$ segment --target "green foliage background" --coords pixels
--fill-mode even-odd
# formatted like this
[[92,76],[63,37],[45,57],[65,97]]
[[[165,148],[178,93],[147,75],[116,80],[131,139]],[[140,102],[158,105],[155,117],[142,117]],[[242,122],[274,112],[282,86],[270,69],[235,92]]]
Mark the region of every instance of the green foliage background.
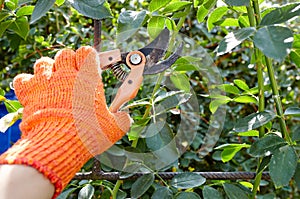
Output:
[[[222,76],[223,84],[216,87],[226,95],[211,95],[209,81],[198,71],[192,61],[187,58],[179,60],[170,71],[170,79],[178,90],[189,93],[190,88],[197,94],[200,122],[195,139],[188,149],[176,162],[165,169],[165,171],[185,171],[169,181],[155,180],[156,170],[134,181],[80,180],[73,180],[59,198],[123,198],[127,197],[140,198],[293,198],[299,198],[300,180],[299,148],[300,134],[300,91],[300,17],[300,2],[289,1],[224,0],[222,5],[213,0],[178,1],[174,0],[130,1],[86,1],[76,0],[72,1],[56,0],[47,1],[13,0],[1,1],[0,17],[0,70],[1,96],[10,89],[9,84],[18,73],[32,73],[34,61],[42,56],[53,57],[58,50],[68,47],[75,49],[83,45],[93,45],[93,18],[102,20],[102,52],[114,46],[116,34],[128,30],[137,30],[147,32],[152,39],[165,27],[188,36],[193,41],[187,44],[194,46],[201,45],[213,58],[215,64]],[[153,97],[153,90],[158,89],[155,83],[145,83],[135,100],[142,103],[131,108],[131,115],[135,121],[134,125],[142,126],[148,123],[151,118],[147,113],[149,103],[169,92],[160,87],[157,95]],[[223,129],[214,149],[204,157],[200,157],[199,151],[210,123],[210,115],[223,105],[226,109],[226,117]],[[239,180],[235,181],[223,180],[208,180],[194,173],[196,171],[255,171],[259,176],[254,180]],[[123,139],[117,144],[121,147],[142,151],[151,150],[151,141],[144,139],[136,139],[132,130],[127,137]],[[172,137],[179,118],[169,110],[166,110],[170,130],[166,132]],[[108,71],[103,75],[107,93],[119,82]],[[0,101],[4,102],[13,114],[20,107],[16,102],[12,102],[2,97]],[[135,31],[116,38],[122,48],[129,48],[127,43],[122,41],[130,37]],[[271,181],[260,180],[259,175],[263,171],[270,171]],[[92,166],[92,160],[84,166],[83,171],[90,170]],[[114,170],[102,164],[102,169],[106,171]],[[262,16],[259,21],[254,16]],[[261,185],[259,192],[256,191],[259,184]],[[17,113],[14,120],[21,116]],[[165,97],[166,102],[172,98]],[[276,81],[272,83],[272,75]],[[176,103],[173,108],[180,107]]]

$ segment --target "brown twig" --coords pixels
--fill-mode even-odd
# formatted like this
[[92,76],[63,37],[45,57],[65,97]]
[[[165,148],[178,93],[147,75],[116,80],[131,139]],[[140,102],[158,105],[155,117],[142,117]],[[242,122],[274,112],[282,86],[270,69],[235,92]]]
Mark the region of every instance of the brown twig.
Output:
[[97,19],[94,19],[94,47],[99,53],[101,49],[101,24],[102,26],[101,20]]

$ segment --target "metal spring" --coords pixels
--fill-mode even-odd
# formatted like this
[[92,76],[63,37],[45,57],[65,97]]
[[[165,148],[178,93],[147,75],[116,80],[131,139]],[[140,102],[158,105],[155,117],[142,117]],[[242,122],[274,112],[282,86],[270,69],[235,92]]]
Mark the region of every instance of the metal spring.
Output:
[[118,80],[123,81],[127,78],[128,74],[121,66],[121,64],[117,64],[113,65],[110,69],[112,70],[113,74]]

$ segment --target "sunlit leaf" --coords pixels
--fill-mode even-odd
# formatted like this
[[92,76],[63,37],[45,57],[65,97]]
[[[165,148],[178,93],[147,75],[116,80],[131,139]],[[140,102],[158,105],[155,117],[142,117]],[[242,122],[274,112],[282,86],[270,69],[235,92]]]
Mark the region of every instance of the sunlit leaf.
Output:
[[255,98],[251,96],[239,96],[233,99],[233,101],[240,103],[257,103],[257,102],[256,98]]
[[217,56],[222,55],[229,52],[234,48],[240,44],[246,39],[253,35],[255,31],[255,28],[251,27],[247,27],[249,28],[243,28],[236,31],[232,32],[225,36],[225,37],[220,43],[217,49]]
[[[10,13],[6,11],[2,11],[0,12],[0,22],[4,20],[8,17],[10,16]],[[1,25],[1,29],[2,29],[2,25]],[[2,24],[0,23],[0,24]]]
[[298,107],[290,107],[286,109],[284,113],[284,115],[296,116],[300,116],[300,108]]
[[48,12],[55,2],[55,0],[47,0],[49,1],[42,0],[38,0],[34,8],[33,13],[32,13],[30,22],[31,24],[35,22],[43,16]]
[[200,6],[199,7],[197,11],[197,19],[199,23],[203,22],[205,18],[208,14],[211,8],[212,9],[214,7],[217,1],[218,0],[207,0],[204,2],[205,3]]
[[200,186],[206,182],[206,179],[200,175],[195,173],[182,173],[177,175],[172,178],[171,185],[176,188],[182,189],[186,189]]
[[275,8],[263,17],[261,23],[259,24],[264,25],[269,25],[283,23],[296,16],[300,16],[300,3],[292,3],[294,4],[283,5],[285,6]]
[[12,30],[25,40],[26,40],[27,36],[29,32],[29,24],[27,18],[28,17],[23,16],[18,18],[12,23],[11,23],[9,27],[8,28]]
[[18,10],[16,13],[16,14],[18,17],[26,15],[31,15],[33,13],[34,7],[35,6],[24,6],[19,9]]
[[238,152],[242,149],[244,148],[248,148],[251,146],[247,144],[238,144],[232,143],[234,144],[224,144],[215,148],[217,150],[222,150],[221,157],[221,158],[223,162],[227,162],[231,160],[235,155]]
[[140,177],[132,184],[131,191],[131,197],[134,198],[138,198],[144,194],[150,187],[154,181],[154,174],[152,173],[148,173],[150,174],[146,174]]
[[273,58],[280,61],[284,59],[291,49],[292,47],[293,39],[293,35],[290,29],[286,27],[278,26],[266,26],[259,29],[254,36],[254,44],[267,56],[271,58]]
[[236,135],[241,136],[251,136],[258,137],[259,135],[259,131],[255,130],[252,130],[244,132],[240,132]]
[[170,13],[178,11],[184,9],[186,7],[191,5],[192,3],[193,2],[185,1],[174,1],[176,2],[172,2],[167,5],[163,10],[162,13]]
[[152,17],[151,17],[148,23],[147,28],[148,34],[149,34],[151,38],[156,38],[163,29],[164,29],[165,23],[166,18],[161,16],[154,16]]
[[218,88],[227,93],[235,94],[236,95],[240,94],[240,90],[235,86],[230,84],[223,84],[219,86],[218,87]]
[[155,12],[153,11],[159,10],[159,9],[164,7],[172,1],[170,0],[152,0],[149,5],[149,11],[151,12]]
[[279,148],[287,144],[285,140],[282,138],[274,134],[270,134],[266,136],[265,136],[262,138],[253,143],[249,151],[250,154],[255,157],[259,157],[264,155],[268,152],[272,153]]
[[227,99],[214,99],[216,100],[212,100],[209,105],[209,108],[212,113],[215,113],[220,106],[226,104],[232,100],[230,99],[231,100]]
[[179,73],[175,73],[175,72],[171,74],[170,79],[175,86],[177,88],[186,92],[189,92],[190,90],[190,84],[189,79],[186,74]]
[[273,155],[270,161],[270,167],[269,165],[271,180],[272,178],[273,182],[277,188],[288,185],[296,170],[297,166],[298,156],[292,146],[287,145],[282,147],[281,147],[273,153]]
[[3,34],[7,29],[14,21],[12,20],[6,20],[8,21],[1,22],[0,25],[1,26],[0,31],[0,36],[1,38]]
[[276,114],[271,112],[263,111],[264,112],[253,113],[245,117],[238,120],[235,125],[233,129],[233,131],[238,132],[243,132],[255,129],[259,127],[264,125],[275,118],[276,116]]
[[214,23],[220,20],[223,16],[223,15],[227,13],[228,9],[227,7],[223,6],[221,7],[217,7],[219,8],[214,9],[208,17],[207,21],[207,25],[208,31],[211,31],[214,26]]

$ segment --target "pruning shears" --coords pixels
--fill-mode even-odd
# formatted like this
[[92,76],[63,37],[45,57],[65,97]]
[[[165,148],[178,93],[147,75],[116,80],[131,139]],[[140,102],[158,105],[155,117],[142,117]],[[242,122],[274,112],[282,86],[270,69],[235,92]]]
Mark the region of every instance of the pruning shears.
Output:
[[[180,56],[183,46],[182,42],[178,47],[176,51],[165,60],[160,61],[160,59],[164,57],[166,52],[168,48],[170,37],[170,33],[168,29],[164,29],[152,42],[143,48],[138,50],[129,52],[121,53],[119,49],[103,52],[99,52],[100,62],[100,66],[102,70],[112,69],[113,73],[119,80],[123,82],[118,90],[116,95],[109,109],[113,113],[117,112],[122,105],[135,97],[142,83],[143,79],[143,75],[148,75],[160,73],[164,71],[170,67]],[[131,70],[128,73],[120,67],[123,64]]]

